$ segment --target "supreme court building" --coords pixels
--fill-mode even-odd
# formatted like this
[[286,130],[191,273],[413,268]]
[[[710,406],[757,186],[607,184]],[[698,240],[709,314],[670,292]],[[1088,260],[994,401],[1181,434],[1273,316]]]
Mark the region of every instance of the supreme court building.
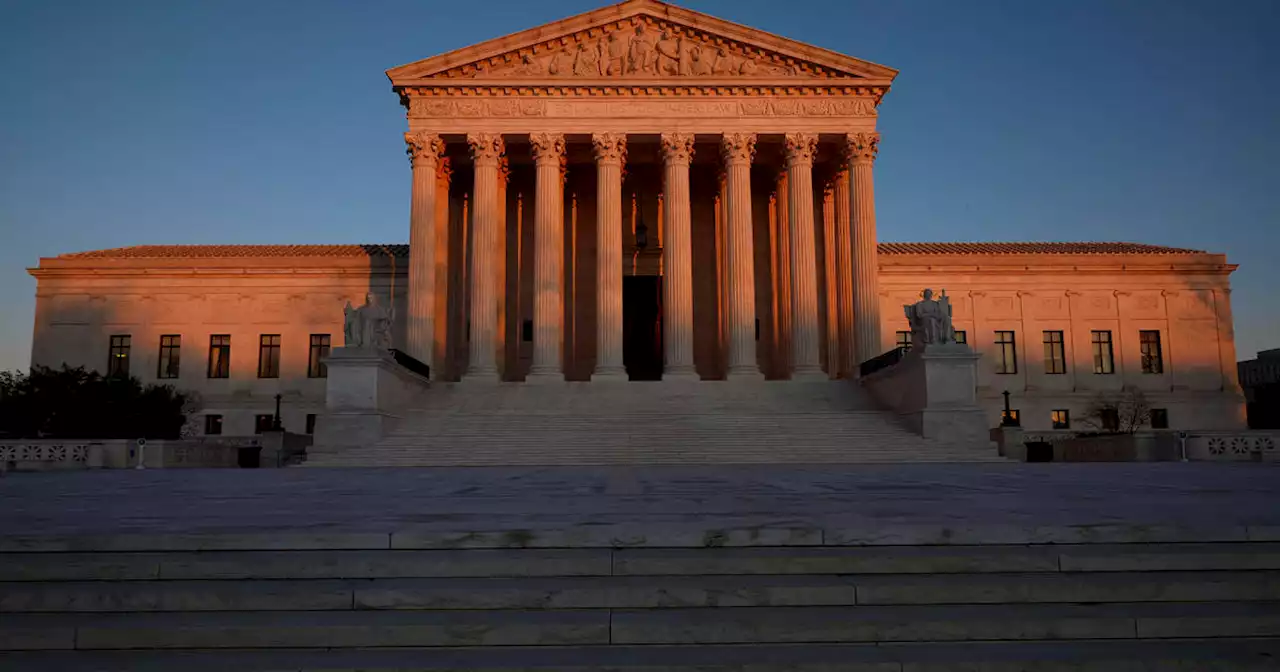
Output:
[[[33,363],[117,365],[125,338],[135,374],[198,389],[221,419],[243,430],[281,392],[298,418],[319,412],[324,400],[320,344],[340,346],[343,305],[373,291],[396,308],[395,345],[431,367],[436,382],[527,384],[650,380],[759,381],[854,379],[861,364],[904,342],[903,304],[915,302],[925,287],[948,291],[958,333],[979,354],[978,391],[996,421],[1001,391],[1011,391],[1028,427],[1048,427],[1101,391],[1141,388],[1174,426],[1237,427],[1242,416],[1229,299],[1231,266],[1221,254],[1132,243],[878,243],[874,188],[880,107],[898,72],[892,69],[653,0],[631,0],[392,69],[387,74],[408,118],[405,139],[412,169],[409,245],[147,246],[69,254],[40,261]],[[262,369],[263,347],[274,348],[275,368]],[[176,342],[182,365],[164,369]]]

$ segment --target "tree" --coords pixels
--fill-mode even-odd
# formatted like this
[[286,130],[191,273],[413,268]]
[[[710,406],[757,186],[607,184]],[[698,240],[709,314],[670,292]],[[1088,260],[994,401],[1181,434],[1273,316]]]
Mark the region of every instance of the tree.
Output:
[[195,412],[190,397],[166,385],[143,385],[137,378],[103,377],[98,372],[64,366],[60,369],[36,366],[28,373],[0,371],[0,434],[13,438],[103,439],[178,439],[187,414]]
[[1081,423],[1104,433],[1133,433],[1150,421],[1150,407],[1143,393],[1139,390],[1127,386],[1118,392],[1103,392],[1095,396],[1086,410]]

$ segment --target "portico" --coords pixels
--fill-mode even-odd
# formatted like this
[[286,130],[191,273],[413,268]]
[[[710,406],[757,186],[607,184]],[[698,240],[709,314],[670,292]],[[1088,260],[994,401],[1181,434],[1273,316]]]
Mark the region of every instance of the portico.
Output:
[[[858,363],[880,354],[873,167],[879,143],[875,110],[897,71],[650,0],[633,0],[388,71],[407,111],[409,130],[405,135],[413,168],[406,344],[409,353],[432,366],[440,379],[471,382],[584,380],[609,381],[637,378],[642,356],[656,356],[663,380],[730,379],[810,379],[848,376]],[[623,282],[638,276],[658,276],[648,284]]]

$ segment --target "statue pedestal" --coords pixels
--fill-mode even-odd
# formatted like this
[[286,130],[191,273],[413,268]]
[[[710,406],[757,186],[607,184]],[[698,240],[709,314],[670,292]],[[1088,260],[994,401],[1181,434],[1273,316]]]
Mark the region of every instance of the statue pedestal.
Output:
[[326,361],[328,369],[325,413],[317,418],[312,452],[331,452],[364,447],[379,441],[397,424],[404,409],[411,407],[415,399],[430,386],[427,379],[398,364],[390,350],[359,347],[334,348]]
[[925,437],[949,442],[986,446],[991,440],[985,415],[977,403],[976,390],[976,365],[981,356],[962,344],[931,344],[910,352],[897,364],[863,378],[862,383],[878,401],[900,414],[912,429]]

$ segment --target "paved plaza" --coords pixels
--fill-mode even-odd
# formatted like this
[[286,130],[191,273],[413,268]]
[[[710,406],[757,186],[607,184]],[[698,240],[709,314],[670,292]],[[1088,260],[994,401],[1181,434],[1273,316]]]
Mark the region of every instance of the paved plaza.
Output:
[[1231,541],[1239,528],[1280,531],[1280,467],[1259,464],[1133,463],[1125,464],[1060,464],[647,467],[640,468],[164,470],[10,474],[0,480],[0,536],[207,534],[284,531],[295,533],[367,533],[526,530],[560,530],[595,526],[625,528],[780,528],[804,537],[804,530],[881,530],[917,528],[962,535],[965,529],[1033,530],[1044,527],[1103,528],[1107,526],[1189,528]]

